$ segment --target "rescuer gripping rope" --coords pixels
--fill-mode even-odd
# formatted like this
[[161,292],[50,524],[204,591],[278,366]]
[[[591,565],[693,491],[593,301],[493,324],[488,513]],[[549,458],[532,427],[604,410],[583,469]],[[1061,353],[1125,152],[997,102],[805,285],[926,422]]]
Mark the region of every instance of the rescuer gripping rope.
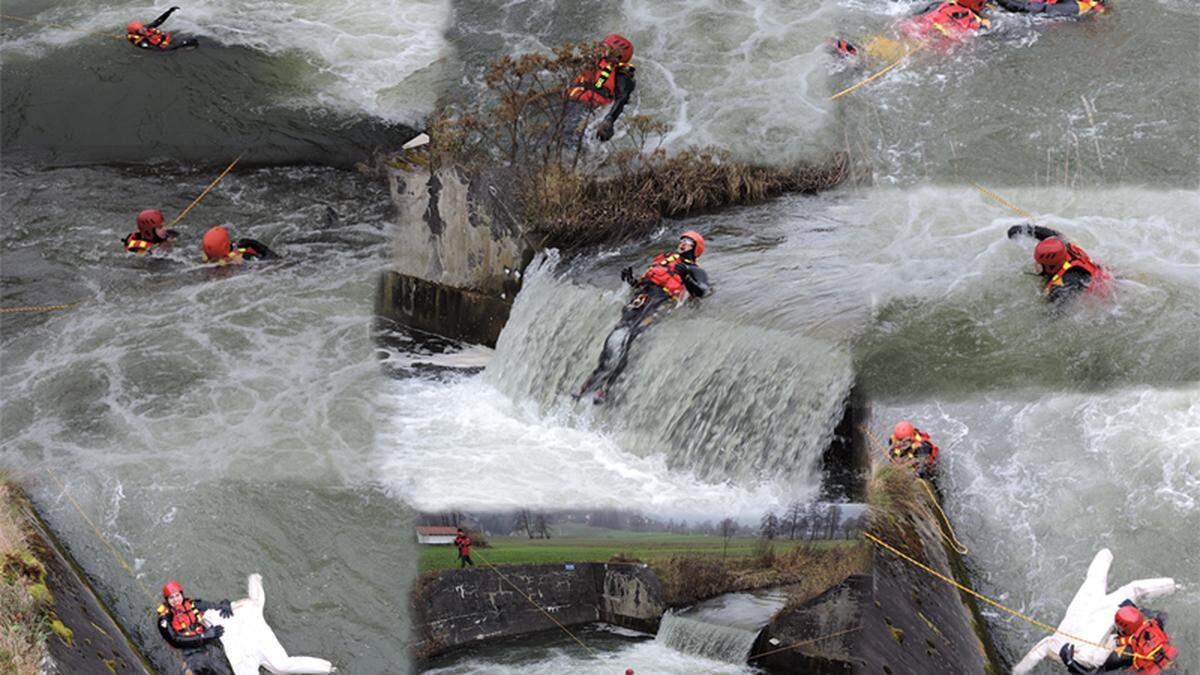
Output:
[[1006,606],[965,586],[918,561],[864,530],[863,536],[870,541],[945,582],[1011,615],[1026,621],[1051,633],[1058,633],[1074,641],[1107,650],[1111,648],[1104,645],[1065,632]]
[[532,605],[548,618],[573,640],[583,648],[591,656],[596,656],[596,653],[582,641],[565,626],[556,619],[547,611],[539,605],[528,595],[502,573],[498,568],[476,551],[475,554],[479,557],[482,562],[499,575],[501,579],[505,581]]
[[191,203],[172,221],[168,227],[172,227],[181,221],[183,217],[207,195],[234,167],[240,159],[241,155],[238,155]]

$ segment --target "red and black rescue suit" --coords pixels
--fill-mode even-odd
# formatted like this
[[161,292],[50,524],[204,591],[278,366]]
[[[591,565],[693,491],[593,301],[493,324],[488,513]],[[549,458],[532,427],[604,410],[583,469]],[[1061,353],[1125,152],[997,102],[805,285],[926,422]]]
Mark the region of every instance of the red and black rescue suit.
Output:
[[136,254],[141,254],[150,253],[155,247],[168,242],[178,236],[178,232],[174,230],[167,230],[166,237],[162,238],[158,237],[155,231],[151,231],[144,233],[136,231],[131,233],[122,239],[122,243],[128,252]]
[[[1090,675],[1097,673],[1123,669],[1127,669],[1131,672],[1155,675],[1168,669],[1172,661],[1176,658],[1178,651],[1175,647],[1169,644],[1170,638],[1164,629],[1167,617],[1166,612],[1144,611],[1142,624],[1129,636],[1118,635],[1118,646],[1100,667],[1088,668],[1074,661],[1074,645],[1065,644],[1060,651],[1060,657],[1072,675]],[[1132,601],[1127,599],[1121,603],[1120,607],[1132,606],[1137,607]]]
[[[1100,266],[1096,265],[1081,248],[1072,243],[1067,243],[1068,264],[1065,270],[1044,271],[1041,275],[1046,282],[1043,290],[1049,302],[1053,304],[1071,300],[1085,293],[1099,291],[1107,276]],[[1032,236],[1040,241],[1050,238],[1057,238],[1066,241],[1059,232],[1047,227],[1026,224],[1010,226],[1007,234],[1010,239],[1020,235]]]
[[128,32],[127,38],[133,45],[142,49],[165,51],[199,46],[198,40],[191,38],[175,42],[171,33],[161,31],[158,27],[168,19],[172,13],[180,8],[173,6],[159,17],[136,32]]
[[460,532],[455,538],[454,543],[458,550],[458,555],[460,562],[460,569],[468,565],[474,566],[473,562],[470,557],[470,553],[471,541],[469,536]]
[[1006,11],[1033,14],[1039,14],[1049,17],[1077,17],[1104,13],[1107,9],[1105,0],[995,0]]
[[597,64],[595,69],[577,77],[567,92],[568,98],[582,103],[593,109],[611,104],[611,107],[597,131],[597,137],[602,141],[608,141],[612,137],[614,123],[622,113],[636,86],[634,77],[635,69],[631,64],[613,62],[602,58]]
[[230,601],[226,600],[216,603],[184,598],[180,612],[176,611],[166,603],[160,604],[157,609],[158,627],[163,638],[170,644],[179,649],[182,659],[195,675],[203,675],[208,674],[219,675],[226,672],[209,653],[205,646],[223,635],[223,628],[219,626],[206,627],[203,621],[203,612],[212,609],[219,609],[223,616],[232,616]]
[[657,256],[648,270],[639,278],[634,278],[631,268],[622,269],[622,279],[635,289],[633,298],[623,307],[620,321],[606,339],[598,365],[586,381],[577,398],[593,392],[595,404],[603,402],[611,385],[626,367],[630,348],[634,340],[668,308],[683,297],[683,292],[695,297],[703,297],[710,289],[706,272],[696,262],[691,253],[682,254],[673,251]]
[[919,478],[930,478],[936,468],[939,449],[931,440],[930,435],[915,428],[912,437],[903,439],[889,438],[889,460],[897,464],[906,464],[912,467]]

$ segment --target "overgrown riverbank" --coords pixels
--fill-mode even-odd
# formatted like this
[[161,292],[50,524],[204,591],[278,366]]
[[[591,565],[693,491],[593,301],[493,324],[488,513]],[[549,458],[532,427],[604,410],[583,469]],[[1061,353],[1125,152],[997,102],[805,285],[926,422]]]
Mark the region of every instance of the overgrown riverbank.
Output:
[[33,535],[21,510],[18,493],[5,474],[0,474],[0,559],[4,563],[0,580],[0,672],[27,675],[37,673],[48,656],[48,642],[53,634],[51,626],[54,621],[50,594],[45,582],[45,568],[34,554],[32,547]]

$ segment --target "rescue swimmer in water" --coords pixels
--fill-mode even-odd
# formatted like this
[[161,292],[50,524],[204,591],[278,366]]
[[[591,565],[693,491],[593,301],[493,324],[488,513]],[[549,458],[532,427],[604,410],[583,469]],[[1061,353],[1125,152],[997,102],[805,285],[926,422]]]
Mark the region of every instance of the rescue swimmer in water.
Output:
[[178,232],[167,228],[164,222],[164,216],[161,210],[155,209],[145,209],[139,213],[135,221],[137,229],[122,239],[122,243],[127,251],[138,255],[149,254],[157,248],[170,249],[170,240],[178,237]]
[[204,612],[204,619],[215,627],[224,629],[221,641],[226,657],[233,669],[234,675],[258,675],[261,667],[272,673],[286,675],[335,673],[337,669],[328,661],[320,658],[301,656],[289,656],[264,617],[265,599],[261,575],[253,574],[248,577],[248,597],[232,602],[231,612],[208,610]]
[[1083,249],[1074,243],[1065,241],[1059,232],[1046,227],[1025,224],[1011,226],[1006,233],[1010,239],[1023,235],[1035,237],[1039,242],[1034,251],[1035,269],[1045,282],[1043,293],[1051,303],[1057,303],[1083,295],[1106,295],[1112,278],[1105,269],[1093,261]]
[[228,618],[234,615],[229,599],[214,603],[185,597],[178,581],[171,580],[162,587],[164,602],[157,607],[157,626],[164,640],[181,651],[181,656],[186,665],[197,675],[221,672],[204,646],[221,637],[225,631],[223,627],[206,622],[204,612],[213,610],[222,617]]
[[830,46],[837,55],[851,57],[862,55],[885,60],[895,60],[912,51],[919,46],[928,46],[945,51],[991,29],[991,22],[982,15],[988,0],[945,0],[931,3],[894,26],[889,37],[876,36],[860,47],[841,39],[831,41]]
[[902,420],[895,425],[888,443],[888,458],[893,464],[911,467],[919,478],[931,478],[936,468],[939,449],[932,441],[930,435],[917,429],[909,420]]
[[1085,579],[1072,600],[1056,632],[1040,640],[1013,669],[1013,675],[1026,675],[1034,670],[1042,659],[1061,659],[1072,673],[1091,673],[1123,668],[1136,672],[1153,674],[1164,670],[1177,653],[1165,631],[1165,615],[1157,613],[1144,613],[1136,607],[1142,601],[1172,593],[1178,588],[1172,578],[1153,578],[1133,581],[1107,593],[1107,579],[1113,556],[1109,549],[1101,549],[1090,564]]
[[142,49],[164,51],[200,46],[199,42],[193,38],[177,41],[173,37],[171,33],[161,31],[158,27],[166,21],[180,7],[172,7],[148,25],[138,21],[130,21],[127,25],[127,32],[126,39],[135,46]]
[[1093,16],[1105,13],[1108,9],[1106,0],[994,0],[998,5],[1009,12],[1042,15],[1048,17],[1076,17]]
[[254,239],[244,238],[237,240],[236,247],[232,244],[228,230],[220,225],[209,229],[205,234],[202,241],[202,246],[204,254],[204,262],[220,265],[236,264],[248,259],[256,260],[260,259],[265,260],[274,259],[280,257],[264,244]]
[[621,279],[634,288],[633,298],[623,307],[619,322],[605,341],[598,365],[585,382],[576,399],[591,394],[596,405],[604,402],[613,383],[626,367],[630,348],[634,340],[660,316],[689,297],[703,297],[710,292],[707,274],[696,262],[704,251],[705,241],[697,231],[685,231],[680,237],[679,243],[674,251],[660,254],[641,277],[634,277],[632,267],[622,269]]
[[630,64],[634,49],[630,41],[619,34],[609,34],[602,42],[605,49],[593,69],[579,75],[566,92],[570,100],[579,102],[593,109],[611,105],[610,110],[597,128],[596,135],[598,140],[602,142],[610,140],[614,132],[613,125],[624,109],[636,85],[634,77],[636,69]]

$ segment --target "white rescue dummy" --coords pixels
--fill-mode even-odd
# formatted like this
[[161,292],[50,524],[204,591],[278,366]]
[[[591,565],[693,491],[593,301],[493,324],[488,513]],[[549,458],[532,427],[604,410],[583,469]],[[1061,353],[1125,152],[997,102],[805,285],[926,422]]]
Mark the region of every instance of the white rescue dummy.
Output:
[[336,672],[334,666],[328,661],[318,658],[289,656],[263,617],[265,597],[260,574],[251,574],[248,579],[248,598],[238,600],[232,603],[232,617],[227,619],[220,616],[219,610],[209,610],[204,613],[205,623],[223,626],[224,632],[220,639],[226,656],[236,675],[258,675],[260,666],[274,674],[320,674]]
[[[1113,556],[1109,549],[1102,549],[1096,555],[1089,567],[1085,580],[1073,598],[1062,621],[1058,626],[1059,632],[1040,640],[1014,668],[1013,675],[1025,675],[1031,672],[1042,659],[1059,660],[1059,653],[1063,645],[1074,644],[1074,661],[1085,667],[1096,667],[1103,665],[1108,656],[1117,646],[1114,627],[1114,617],[1121,603],[1127,599],[1139,605],[1143,600],[1170,594],[1178,588],[1172,578],[1158,578],[1133,581],[1111,592],[1106,592],[1108,575]],[[1104,646],[1103,648],[1068,637],[1063,633]]]

